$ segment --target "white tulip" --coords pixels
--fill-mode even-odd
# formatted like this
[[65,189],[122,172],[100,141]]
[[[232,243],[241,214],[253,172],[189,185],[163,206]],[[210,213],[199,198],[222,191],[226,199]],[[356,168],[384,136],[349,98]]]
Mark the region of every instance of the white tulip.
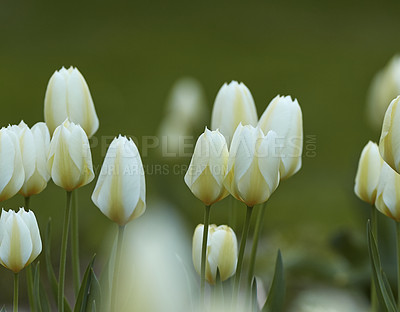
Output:
[[[236,271],[238,256],[237,239],[233,230],[229,227],[225,225],[217,226],[213,223],[209,228],[207,244],[206,261],[206,280],[211,284],[215,284],[217,275],[217,268],[219,272],[221,281],[224,281],[233,275]],[[198,274],[201,274],[201,256],[203,236],[204,226],[203,224],[199,224],[195,230],[193,238],[192,252],[194,267]]]
[[19,193],[26,197],[37,194],[45,189],[50,178],[47,166],[47,157],[50,141],[50,137],[48,129],[45,123],[41,122],[35,124],[31,129],[30,129],[22,120],[18,126],[13,125],[9,127],[17,136],[19,139],[19,143],[25,175],[24,183]]
[[114,139],[109,147],[101,169],[99,177],[92,195],[92,201],[107,217],[121,226],[138,217],[144,213],[146,205],[145,194],[145,179],[143,167],[139,152],[135,144],[132,140],[120,135],[119,137]]
[[280,176],[279,171],[280,157],[277,148],[276,140],[277,136],[275,132],[270,130],[265,137],[260,127],[255,128],[249,125],[243,127],[240,123],[234,135],[229,153],[227,174],[224,181],[224,184],[230,194],[250,207],[267,201],[279,184]]
[[80,126],[66,120],[65,119],[64,123],[57,127],[50,143],[48,162],[48,168],[54,183],[68,191],[70,191],[90,183],[94,177],[93,167],[91,153],[88,138],[85,132]]
[[384,116],[388,106],[393,98],[397,97],[400,93],[400,55],[395,55],[388,63],[385,67],[376,74],[373,79],[370,86],[367,99],[367,113],[370,124],[377,129],[381,127]]
[[66,118],[75,123],[80,125],[85,131],[89,139],[96,132],[99,126],[99,121],[95,110],[93,101],[87,84],[84,78],[77,68],[71,67],[68,69],[62,68],[54,73],[50,79],[47,88],[45,98],[45,121],[52,135],[57,127],[63,123]]
[[384,162],[379,152],[379,149],[377,144],[373,142],[369,141],[362,151],[359,162],[356,176],[355,181],[355,185],[354,190],[356,195],[362,200],[373,205],[375,204],[379,179],[380,174],[382,166]]
[[278,141],[280,146],[281,161],[280,168],[280,176],[282,180],[290,177],[300,170],[302,163],[303,131],[302,111],[298,103],[297,99],[293,100],[290,96],[280,96],[278,95],[270,102],[260,119],[258,124],[265,134],[272,130],[276,132]]
[[384,163],[381,170],[377,192],[376,202],[375,203],[376,207],[380,212],[389,217],[400,223],[400,194],[398,191],[400,188],[400,175],[395,171],[388,165]]
[[0,202],[8,199],[15,195],[21,188],[24,183],[24,170],[18,138],[14,132],[9,128],[2,128],[0,131],[0,173],[1,171],[0,180]]
[[217,130],[215,131],[211,131],[206,128],[204,133],[198,138],[192,158],[184,179],[187,185],[195,196],[201,200],[205,205],[209,206],[224,198],[229,194],[223,184],[226,172],[229,154],[224,136]]
[[213,107],[211,121],[211,129],[215,130],[219,129],[224,136],[229,147],[235,131],[239,124],[257,126],[258,118],[255,104],[249,89],[242,83],[239,84],[237,81],[233,81],[227,85],[226,83],[222,86],[217,95]]
[[39,230],[35,215],[31,210],[27,212],[21,207],[17,214],[12,210],[6,211],[2,210],[0,221],[0,261],[3,266],[17,273],[34,261],[42,250],[42,244]]

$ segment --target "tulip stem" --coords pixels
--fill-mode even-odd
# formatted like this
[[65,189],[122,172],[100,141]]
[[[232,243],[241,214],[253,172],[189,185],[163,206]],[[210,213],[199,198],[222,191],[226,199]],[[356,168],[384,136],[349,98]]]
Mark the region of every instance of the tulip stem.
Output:
[[251,285],[253,278],[255,265],[255,261],[257,252],[259,237],[261,233],[264,218],[266,209],[266,202],[265,204],[259,207],[258,215],[257,216],[253,239],[251,252],[250,257],[249,269],[248,276],[248,283],[249,289],[251,289]]
[[58,296],[58,312],[64,312],[64,293],[65,279],[66,261],[67,253],[68,235],[70,219],[71,211],[71,196],[73,192],[67,191],[66,207],[65,211],[63,228],[61,248],[60,259],[59,275]]
[[204,219],[203,236],[202,245],[201,266],[201,279],[200,296],[201,302],[203,305],[204,301],[205,279],[206,271],[206,253],[207,249],[208,231],[209,226],[210,212],[211,206],[209,206],[205,205]]
[[[26,275],[27,283],[28,295],[30,310],[34,312],[36,311],[36,308],[34,300],[33,283],[33,275],[31,265],[27,265],[29,266],[26,269]],[[24,197],[24,206],[25,210],[29,211],[30,197],[28,196],[29,197]]]
[[238,256],[237,269],[235,277],[235,280],[233,292],[233,300],[236,300],[238,295],[240,280],[242,268],[242,264],[245,250],[246,242],[248,235],[253,207],[247,207],[247,208],[244,226],[241,239],[239,252]]
[[[379,307],[377,298],[376,289],[375,283],[373,275],[371,277],[371,304],[372,312],[377,312],[379,311]],[[371,207],[371,223],[372,233],[375,238],[377,244],[378,246],[378,240],[377,219],[377,210],[373,204]]]
[[400,309],[400,223],[398,222],[396,222],[396,226],[397,242],[397,282],[398,291],[397,300],[397,307],[399,311]]
[[73,193],[73,202],[71,214],[71,245],[72,267],[73,271],[74,291],[76,297],[79,291],[80,285],[80,274],[79,251],[79,234],[78,211],[78,202],[77,189]]
[[13,308],[13,312],[18,312],[18,305],[19,287],[19,275],[18,273],[14,273],[14,295]]
[[112,287],[111,302],[111,311],[118,311],[116,304],[117,304],[116,296],[117,296],[118,281],[120,265],[121,254],[125,225],[121,226],[119,226],[118,232],[116,252],[115,259],[114,270]]

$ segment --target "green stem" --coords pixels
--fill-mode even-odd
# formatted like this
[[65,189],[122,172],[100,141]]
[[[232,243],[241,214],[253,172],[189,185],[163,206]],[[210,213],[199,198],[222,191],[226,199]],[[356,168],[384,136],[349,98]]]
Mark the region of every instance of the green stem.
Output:
[[71,211],[71,198],[72,192],[67,191],[67,196],[65,213],[64,220],[62,239],[60,258],[59,276],[58,295],[58,312],[64,312],[64,291],[65,281],[66,259],[67,253],[68,235],[70,219]]
[[19,286],[19,275],[18,273],[14,273],[14,295],[13,308],[13,312],[18,312],[18,304]]
[[233,229],[235,230],[236,229],[237,221],[238,215],[237,217],[238,212],[235,206],[236,201],[235,200],[233,196],[230,196],[229,199],[229,226]]
[[120,265],[121,253],[125,226],[119,226],[118,233],[117,244],[115,260],[114,268],[113,281],[112,287],[111,302],[111,311],[118,311],[117,308],[117,301],[116,299],[118,291],[117,292],[118,285],[118,281]]
[[261,233],[264,218],[266,209],[266,202],[265,204],[259,207],[259,209],[256,221],[252,246],[250,257],[249,269],[248,276],[248,286],[250,290],[251,286],[251,285],[254,273],[255,263],[256,256],[257,252],[259,237]]
[[24,208],[29,211],[30,205],[30,197],[24,197],[24,206],[25,206]]
[[[377,220],[378,222],[377,215],[377,210],[373,204],[371,207],[371,225],[372,233],[375,238],[378,248],[378,230],[377,225],[378,227]],[[371,304],[372,312],[378,312],[379,308],[377,296],[375,283],[374,278],[375,277],[371,276],[371,295],[370,293],[371,299]]]
[[201,279],[200,296],[201,302],[204,303],[204,293],[205,285],[206,265],[206,253],[207,249],[208,231],[209,226],[210,212],[211,206],[205,206],[204,219],[203,235],[202,244],[201,265]]
[[80,274],[79,251],[79,233],[78,210],[78,204],[77,189],[73,193],[74,202],[73,202],[71,214],[71,251],[72,261],[73,277],[74,291],[76,297],[79,291],[80,285]]
[[236,299],[238,295],[240,280],[242,268],[242,264],[243,260],[247,237],[248,235],[253,207],[247,207],[247,208],[244,226],[242,233],[241,241],[240,246],[238,257],[237,268],[233,292],[233,300],[237,300]]
[[397,306],[399,312],[400,310],[400,223],[398,222],[396,222],[396,226],[397,242],[397,266],[398,264],[397,271],[397,285],[398,289]]
[[[26,275],[27,283],[28,295],[30,310],[33,312],[37,311],[36,310],[35,302],[34,298],[33,285],[33,275],[31,265],[28,265],[26,269]],[[30,197],[24,197],[24,208],[29,211]]]

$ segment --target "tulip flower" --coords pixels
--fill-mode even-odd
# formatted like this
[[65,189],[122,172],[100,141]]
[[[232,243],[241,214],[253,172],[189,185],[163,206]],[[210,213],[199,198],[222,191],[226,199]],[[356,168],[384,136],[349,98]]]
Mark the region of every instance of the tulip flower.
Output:
[[[213,224],[209,226],[208,237],[206,259],[206,280],[211,284],[216,284],[217,271],[218,269],[221,281],[224,281],[231,277],[236,271],[238,256],[237,240],[234,231],[229,227],[225,225],[217,226]],[[194,266],[199,275],[200,274],[201,262],[202,241],[204,228],[203,224],[199,224],[195,230],[193,238],[193,254],[192,252]]]
[[281,159],[280,168],[280,176],[282,180],[286,179],[290,177],[300,170],[302,163],[303,130],[302,119],[302,112],[297,100],[293,100],[289,95],[284,97],[278,95],[270,102],[260,119],[258,125],[263,131],[265,134],[272,130],[276,132],[280,148]]
[[400,187],[400,175],[395,171],[388,165],[384,163],[381,170],[380,174],[376,200],[375,204],[377,209],[383,214],[393,219],[398,222],[400,222],[400,196],[398,191]]
[[93,180],[94,176],[91,153],[88,139],[85,132],[80,125],[77,125],[65,119],[64,123],[57,127],[51,140],[50,144],[48,162],[48,168],[54,183],[68,191],[71,191],[87,184]]
[[224,187],[223,183],[227,167],[227,163],[229,155],[226,142],[224,137],[218,130],[214,131],[211,131],[206,128],[204,133],[198,138],[192,158],[187,172],[185,176],[185,182],[195,196],[201,200],[207,207],[224,198],[229,194]]
[[211,129],[215,130],[219,129],[221,133],[225,136],[228,147],[229,147],[235,131],[239,124],[256,126],[258,119],[257,113],[254,101],[249,89],[242,83],[239,84],[237,81],[233,81],[227,85],[226,83],[222,86],[217,95],[213,107],[211,121]]
[[370,123],[375,129],[380,129],[386,111],[391,100],[400,94],[400,55],[395,55],[388,63],[388,64],[375,75],[372,81],[368,92],[367,101],[367,116]]
[[19,192],[21,194],[26,198],[39,193],[45,189],[50,178],[47,166],[47,157],[50,141],[50,137],[48,129],[45,123],[41,122],[35,124],[31,129],[30,129],[22,120],[18,126],[14,125],[9,127],[18,137],[25,177],[24,183]]
[[355,182],[355,186],[354,190],[356,195],[362,200],[373,205],[375,204],[379,179],[380,174],[383,163],[384,163],[379,151],[378,145],[376,143],[369,141],[362,151],[359,162]]
[[68,70],[63,67],[58,71],[56,71],[50,79],[47,88],[45,96],[45,106],[44,111],[45,121],[52,135],[56,128],[63,123],[66,118],[75,123],[80,125],[85,131],[88,137],[92,137],[99,127],[99,122],[88,86],[84,78],[77,68],[71,67]]
[[379,147],[380,153],[384,161],[400,174],[400,145],[398,144],[400,137],[400,111],[399,106],[400,96],[399,96],[391,102],[387,110],[385,115],[380,139],[379,143]]
[[0,131],[0,173],[1,171],[0,180],[0,201],[6,200],[14,196],[21,188],[24,183],[24,170],[18,138],[13,131],[8,128],[2,128]]
[[109,147],[101,169],[99,177],[92,195],[92,201],[107,217],[121,226],[138,217],[144,213],[146,205],[145,202],[145,180],[143,167],[139,152],[136,146],[132,140],[120,135],[119,137],[114,139]]
[[275,132],[271,130],[265,136],[259,127],[255,128],[249,125],[243,126],[240,124],[235,132],[230,149],[229,156],[227,173],[224,184],[230,194],[250,207],[267,201],[279,184],[280,176],[279,171],[280,157],[276,150],[277,145],[276,140],[277,136]]
[[40,253],[42,249],[42,245],[38,225],[34,214],[31,210],[27,212],[22,207],[17,213],[12,210],[7,211],[3,210],[2,211],[0,219],[0,263],[5,267],[15,273],[17,273],[34,261]]

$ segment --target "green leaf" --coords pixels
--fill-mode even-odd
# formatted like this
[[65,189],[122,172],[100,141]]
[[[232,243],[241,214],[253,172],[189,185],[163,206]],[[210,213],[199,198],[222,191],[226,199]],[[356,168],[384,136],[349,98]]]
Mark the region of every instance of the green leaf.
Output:
[[278,250],[278,254],[276,260],[275,271],[273,279],[267,300],[261,312],[279,312],[283,311],[285,292],[285,286],[284,273],[282,259],[280,250]]
[[375,238],[371,230],[370,220],[368,220],[367,225],[367,232],[368,248],[372,267],[372,271],[375,283],[376,293],[377,291],[377,297],[381,308],[388,312],[396,312],[396,305],[393,294],[388,282],[385,274],[382,269],[380,258]]
[[33,266],[33,294],[34,298],[33,299],[34,305],[37,311],[42,312],[41,306],[39,301],[40,295],[39,285],[40,281],[40,261],[38,261],[36,265]]
[[88,305],[86,311],[90,312],[91,311],[96,311],[98,307],[98,309],[100,309],[101,303],[101,289],[100,284],[94,272],[93,267],[91,270],[91,284],[89,292]]
[[6,312],[6,309],[4,304],[0,310],[0,312]]
[[86,312],[86,310],[90,293],[90,291],[92,280],[92,276],[91,274],[93,265],[95,258],[96,255],[94,255],[87,268],[85,272],[81,286],[78,295],[75,305],[74,312]]
[[251,299],[252,297],[251,304],[252,304],[251,311],[254,312],[259,312],[260,310],[258,305],[257,294],[257,281],[255,277],[253,277],[251,289]]
[[[40,304],[39,311],[44,312],[51,312],[51,308],[50,304],[49,299],[48,297],[42,281],[40,279],[40,287],[39,285],[40,291]],[[66,311],[70,311],[67,307]]]

